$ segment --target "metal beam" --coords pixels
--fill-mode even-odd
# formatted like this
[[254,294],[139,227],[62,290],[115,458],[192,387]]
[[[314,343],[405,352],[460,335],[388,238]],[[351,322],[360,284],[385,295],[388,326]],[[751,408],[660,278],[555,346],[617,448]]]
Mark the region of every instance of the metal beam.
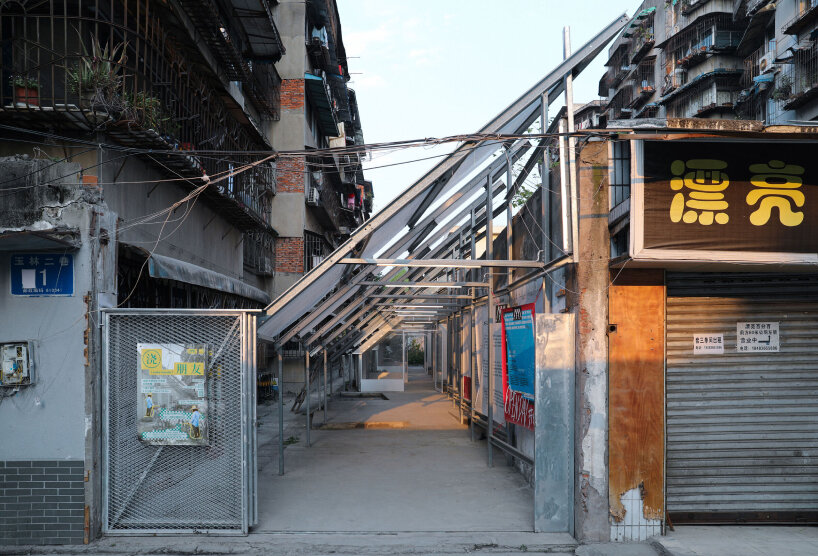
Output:
[[442,288],[481,287],[485,287],[489,284],[486,282],[425,282],[421,281],[410,283],[384,283],[376,281],[368,282],[362,282],[361,285],[372,286],[377,286],[389,288]]
[[540,261],[516,260],[478,260],[456,259],[385,259],[363,258],[345,258],[338,261],[338,264],[350,264],[384,266],[417,267],[466,268],[499,267],[506,268],[541,268],[545,265]]
[[442,294],[438,295],[432,294],[420,294],[416,295],[402,294],[393,294],[373,293],[368,295],[365,297],[374,298],[403,299],[428,299],[432,300],[437,299],[455,299],[470,300],[474,297],[470,295],[460,295]]

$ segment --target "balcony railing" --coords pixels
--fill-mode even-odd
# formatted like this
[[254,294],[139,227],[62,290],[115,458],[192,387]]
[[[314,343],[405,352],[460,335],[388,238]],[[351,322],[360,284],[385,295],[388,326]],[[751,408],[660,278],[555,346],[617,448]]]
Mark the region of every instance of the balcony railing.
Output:
[[799,108],[808,102],[818,97],[818,41],[811,41],[804,47],[796,50],[794,57],[791,95],[784,106],[786,110],[791,110]]
[[696,23],[670,38],[663,50],[663,59],[665,63],[686,69],[696,65],[715,53],[733,50],[739,45],[744,30],[736,26],[731,17],[723,15],[716,15],[702,18]]
[[[220,150],[236,152],[266,148],[259,136],[232,117],[230,109],[200,69],[201,65],[186,56],[186,36],[174,36],[162,22],[162,4],[149,0],[121,0],[102,3],[92,0],[71,0],[63,2],[40,3],[23,13],[1,13],[0,42],[7,46],[0,76],[0,120],[26,128],[101,131],[123,145],[176,153],[154,154],[147,158],[164,170],[185,177],[221,175],[237,164],[236,157],[229,159],[197,155],[195,151]],[[206,191],[205,198],[219,203],[226,217],[235,216],[240,227],[269,227],[267,212],[262,210],[261,199],[270,193],[270,185],[263,193],[254,186],[274,183],[270,169],[258,168],[236,178],[232,192],[221,182],[221,191],[214,185]]]
[[818,19],[818,0],[798,0],[797,7],[797,12],[795,17],[783,25],[785,34],[797,35]]
[[775,67],[774,61],[775,55],[775,42],[771,41],[771,46],[763,45],[744,60],[744,72],[742,75],[740,83],[742,88],[746,89],[754,87],[758,81],[762,80],[761,75],[769,74],[771,81]]

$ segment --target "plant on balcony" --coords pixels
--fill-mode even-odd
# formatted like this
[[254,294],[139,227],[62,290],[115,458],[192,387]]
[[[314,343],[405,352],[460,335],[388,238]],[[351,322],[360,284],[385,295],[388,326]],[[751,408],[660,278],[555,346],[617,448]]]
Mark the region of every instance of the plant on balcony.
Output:
[[10,83],[14,90],[15,102],[35,106],[39,106],[39,90],[40,86],[38,80],[21,75],[15,75],[10,79]]
[[137,92],[135,95],[125,95],[125,107],[124,114],[125,118],[134,122],[146,129],[152,129],[158,133],[163,132],[172,135],[178,134],[178,126],[165,111],[162,106],[160,99],[152,96],[145,92]]
[[99,109],[109,112],[120,112],[125,108],[118,92],[123,80],[122,69],[127,60],[126,51],[127,43],[112,44],[108,42],[103,46],[97,37],[93,35],[91,43],[91,52],[87,50],[84,42],[80,41],[83,53],[78,62],[66,70],[71,91],[79,95],[81,104],[84,108]]
[[782,101],[788,99],[792,94],[792,79],[786,75],[780,77],[777,86],[770,96],[771,99],[777,101]]

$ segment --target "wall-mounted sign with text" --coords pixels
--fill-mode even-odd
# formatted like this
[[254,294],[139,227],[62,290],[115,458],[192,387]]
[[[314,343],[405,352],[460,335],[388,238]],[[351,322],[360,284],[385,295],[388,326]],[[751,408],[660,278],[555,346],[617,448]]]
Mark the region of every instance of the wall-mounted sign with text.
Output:
[[637,259],[649,259],[808,263],[818,261],[818,235],[813,233],[810,224],[818,219],[818,167],[813,163],[817,145],[813,143],[681,141],[639,141],[636,150],[631,247],[631,254]]

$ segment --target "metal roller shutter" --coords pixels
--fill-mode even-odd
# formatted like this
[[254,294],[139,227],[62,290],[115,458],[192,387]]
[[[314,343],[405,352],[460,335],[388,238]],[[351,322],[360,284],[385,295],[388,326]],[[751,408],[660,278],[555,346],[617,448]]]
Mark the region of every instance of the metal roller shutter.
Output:
[[[818,275],[716,274],[667,274],[667,360],[666,383],[667,407],[667,511],[675,521],[813,521],[818,513]],[[780,322],[780,352],[769,353],[738,353],[736,349],[736,322]],[[693,334],[724,333],[724,354],[693,356]]]

